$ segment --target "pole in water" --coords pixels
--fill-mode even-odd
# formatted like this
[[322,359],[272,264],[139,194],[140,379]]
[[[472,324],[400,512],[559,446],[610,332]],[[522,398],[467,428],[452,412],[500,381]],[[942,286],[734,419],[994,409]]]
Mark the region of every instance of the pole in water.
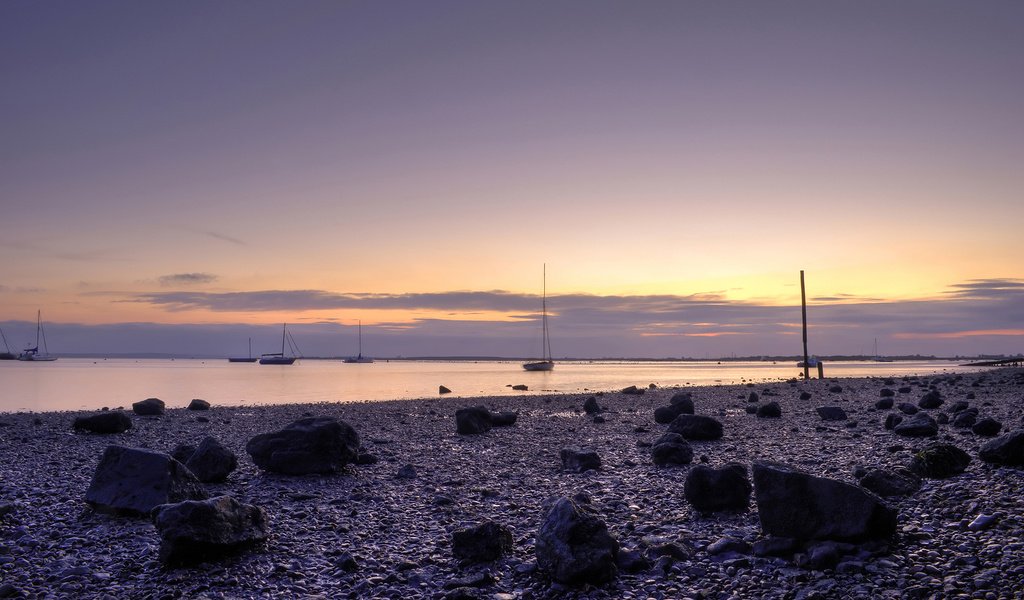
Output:
[[807,380],[809,376],[809,360],[807,344],[807,324],[806,301],[804,278],[804,272],[802,269],[800,272],[801,298],[802,304],[802,324],[803,346],[803,357],[804,379]]

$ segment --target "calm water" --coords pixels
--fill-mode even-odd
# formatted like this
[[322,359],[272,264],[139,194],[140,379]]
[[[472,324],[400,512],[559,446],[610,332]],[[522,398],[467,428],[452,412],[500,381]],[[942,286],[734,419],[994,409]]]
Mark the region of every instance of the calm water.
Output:
[[[792,363],[752,362],[560,362],[553,372],[524,372],[517,362],[490,361],[472,362],[407,361],[377,362],[370,364],[344,364],[338,361],[302,360],[289,367],[192,359],[62,359],[47,364],[0,360],[0,412],[96,409],[103,407],[129,407],[134,402],[151,396],[163,399],[169,408],[186,406],[191,398],[202,398],[218,405],[272,404],[329,401],[340,402],[438,397],[438,385],[450,387],[454,396],[470,396],[618,390],[629,385],[645,386],[653,382],[659,386],[724,384],[789,379],[802,371]],[[891,362],[850,362],[826,364],[825,373],[828,377],[879,376],[974,371],[947,361]],[[507,386],[528,384],[530,392],[516,392]]]

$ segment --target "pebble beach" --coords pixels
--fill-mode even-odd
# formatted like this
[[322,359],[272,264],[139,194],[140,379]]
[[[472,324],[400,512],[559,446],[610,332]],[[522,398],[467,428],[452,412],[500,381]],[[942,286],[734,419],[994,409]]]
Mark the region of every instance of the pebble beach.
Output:
[[[894,409],[876,409],[882,388],[897,390],[895,402],[917,403],[929,390],[938,390],[946,402],[930,412],[935,417],[960,400],[1002,425],[1001,434],[1024,428],[1024,369],[1000,369],[981,373],[893,378],[832,379],[688,388],[697,414],[712,416],[724,425],[721,440],[692,442],[693,465],[654,466],[649,448],[666,430],[652,415],[682,388],[650,388],[636,381],[641,392],[430,399],[377,402],[214,407],[201,413],[169,401],[163,416],[133,418],[131,430],[105,436],[72,430],[76,412],[0,413],[0,598],[486,598],[498,600],[557,598],[1024,598],[1024,469],[980,461],[977,451],[991,438],[945,423],[933,438],[907,438],[882,426]],[[972,457],[964,473],[944,479],[925,479],[913,495],[885,498],[898,511],[896,536],[857,548],[837,567],[815,569],[792,557],[762,556],[740,549],[763,538],[755,501],[748,510],[701,514],[684,499],[683,486],[691,466],[768,460],[787,464],[811,474],[855,484],[858,470],[905,467],[920,448],[935,441],[955,445]],[[151,520],[96,513],[83,499],[104,449],[111,444],[170,453],[179,444],[195,444],[210,435],[238,456],[238,467],[224,483],[205,484],[210,496],[228,495],[266,510],[271,532],[267,542],[225,559],[182,568],[167,568],[158,558],[160,540]],[[625,551],[647,559],[641,568],[621,570],[609,584],[570,586],[554,582],[537,564],[534,541],[546,499],[573,496],[593,508]],[[341,474],[291,476],[262,472],[245,452],[247,440],[307,416],[333,416],[351,425],[377,463],[348,466]],[[452,532],[490,519],[513,531],[512,553],[493,562],[468,564],[452,556]],[[475,405],[518,413],[517,423],[478,435],[456,434],[455,410]],[[563,448],[594,450],[601,458],[601,468],[580,473],[564,472],[558,455]],[[759,419],[748,408],[777,401],[782,416]],[[815,408],[842,407],[846,420],[825,422]],[[582,407],[593,396],[603,411],[588,415]]]

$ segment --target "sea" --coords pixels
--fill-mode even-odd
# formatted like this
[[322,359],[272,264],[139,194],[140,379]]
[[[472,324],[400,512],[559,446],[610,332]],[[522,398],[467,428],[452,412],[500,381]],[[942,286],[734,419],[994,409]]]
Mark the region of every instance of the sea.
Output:
[[[302,359],[290,366],[231,363],[224,359],[141,359],[61,358],[54,362],[0,361],[0,412],[39,412],[89,410],[123,407],[150,397],[161,398],[169,408],[186,407],[192,398],[201,398],[215,405],[230,406],[322,402],[355,402],[438,397],[440,385],[452,390],[450,396],[463,397],[618,391],[631,385],[663,387],[771,382],[799,377],[803,372],[794,362],[768,361],[560,361],[551,372],[525,372],[518,361],[426,360],[378,360],[374,363],[350,364],[336,360]],[[825,377],[888,377],[973,372],[984,368],[959,366],[956,362],[941,360],[883,362],[849,361],[824,364]],[[512,390],[513,385],[527,385],[528,391]]]

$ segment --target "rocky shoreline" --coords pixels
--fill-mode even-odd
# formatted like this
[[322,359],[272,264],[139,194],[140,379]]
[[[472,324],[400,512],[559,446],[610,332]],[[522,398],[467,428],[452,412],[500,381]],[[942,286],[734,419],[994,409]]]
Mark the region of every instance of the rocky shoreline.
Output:
[[[185,410],[185,398],[157,417],[132,415],[132,429],[105,436],[73,431],[72,422],[87,413],[0,413],[0,597],[49,598],[533,598],[1020,598],[1024,585],[1024,468],[986,463],[977,454],[991,438],[955,424],[951,406],[959,400],[1002,425],[1002,433],[1024,428],[1024,369],[1000,369],[985,373],[882,379],[835,379],[689,388],[695,412],[721,422],[721,439],[689,442],[693,461],[673,468],[652,464],[651,447],[667,430],[654,416],[680,389],[640,389],[615,393],[236,407],[216,406],[204,411]],[[819,569],[797,556],[770,556],[749,549],[764,539],[755,501],[748,510],[700,513],[683,497],[687,475],[695,466],[774,460],[815,475],[854,484],[865,470],[905,468],[922,447],[937,441],[958,447],[971,458],[963,473],[943,479],[925,478],[911,495],[885,499],[899,513],[894,537],[847,549],[851,558]],[[108,515],[92,510],[83,499],[104,449],[116,445],[167,452],[210,436],[238,455],[238,468],[222,483],[204,484],[210,496],[228,495],[267,511],[270,539],[253,549],[221,560],[182,568],[166,567],[159,559],[160,539],[151,520]],[[620,557],[634,558],[608,583],[574,586],[556,583],[536,564],[535,543],[545,501],[564,496],[587,504],[621,546]],[[347,466],[343,474],[290,476],[261,471],[244,449],[251,438],[309,416],[335,417],[353,426],[376,463]],[[469,563],[453,554],[452,537],[456,531],[490,520],[512,530],[511,552],[490,563]],[[875,408],[884,388],[893,390],[895,403],[919,404],[930,391],[937,391],[945,403],[926,411],[940,422],[936,437],[903,437],[882,424],[900,410]],[[472,404],[519,415],[514,425],[473,436],[456,433],[455,411]],[[602,467],[577,473],[562,468],[562,449],[579,448],[597,452]],[[841,407],[846,418],[828,421],[818,407]]]

